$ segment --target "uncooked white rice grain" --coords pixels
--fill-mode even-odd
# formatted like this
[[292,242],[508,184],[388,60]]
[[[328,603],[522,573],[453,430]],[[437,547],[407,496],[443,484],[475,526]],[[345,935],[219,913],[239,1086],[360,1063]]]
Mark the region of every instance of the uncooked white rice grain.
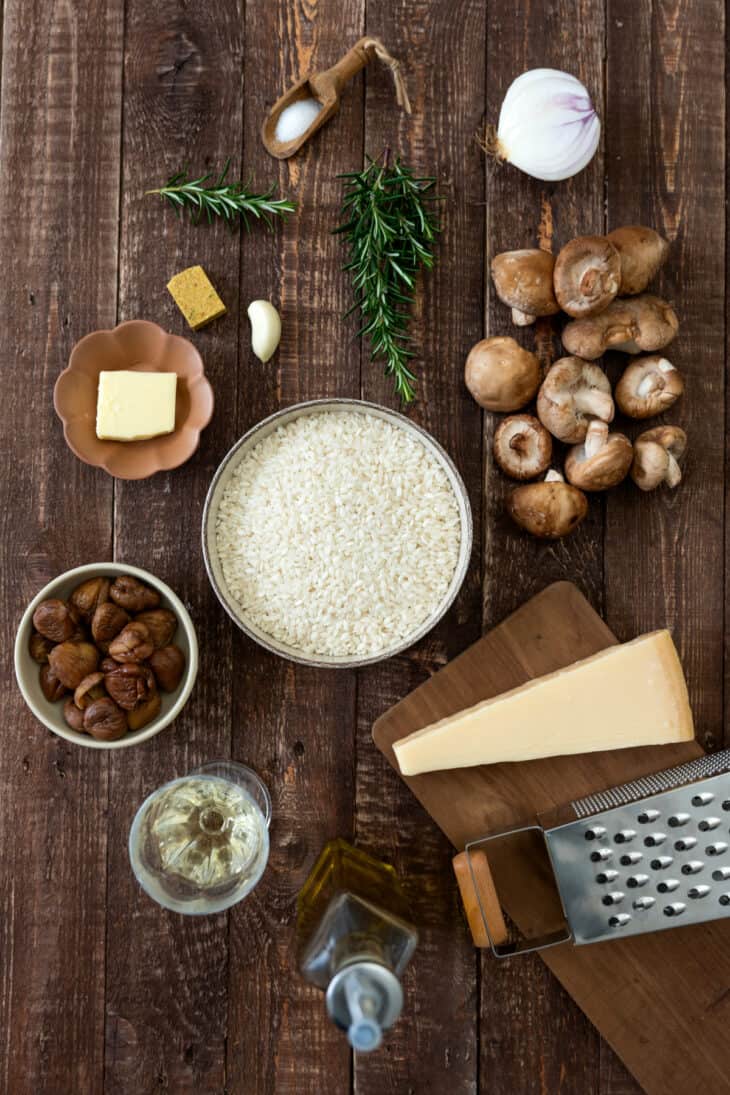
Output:
[[411,634],[438,608],[450,585],[458,559],[460,544],[460,518],[454,491],[440,463],[414,435],[374,415],[346,410],[306,414],[273,431],[240,460],[222,496],[216,524],[217,549],[226,585],[242,616],[273,638],[309,655],[371,656],[392,648]]

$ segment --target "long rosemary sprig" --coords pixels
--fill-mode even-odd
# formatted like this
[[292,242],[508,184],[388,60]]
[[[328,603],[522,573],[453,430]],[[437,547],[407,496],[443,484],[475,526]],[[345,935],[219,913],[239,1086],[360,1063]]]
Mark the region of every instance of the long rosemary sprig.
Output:
[[288,200],[272,198],[274,186],[262,193],[253,193],[243,181],[226,182],[230,161],[227,161],[219,177],[210,172],[194,179],[188,179],[184,170],[171,177],[163,187],[145,193],[160,195],[172,205],[178,215],[186,210],[196,224],[204,214],[210,224],[216,215],[233,224],[242,219],[247,231],[250,227],[250,218],[263,221],[269,229],[273,228],[272,217],[284,216],[296,210],[296,204]]
[[389,165],[387,153],[381,160],[369,159],[364,171],[343,174],[345,184],[342,217],[347,218],[334,232],[345,235],[350,257],[343,269],[351,271],[355,300],[347,315],[358,309],[363,321],[357,337],[368,336],[372,360],[384,358],[386,375],[393,375],[397,394],[405,404],[414,400],[416,378],[408,363],[414,355],[409,334],[410,308],[413,302],[417,274],[421,268],[432,269],[435,260],[432,248],[440,226],[433,205],[439,199],[432,193],[436,180],[417,176],[397,159]]

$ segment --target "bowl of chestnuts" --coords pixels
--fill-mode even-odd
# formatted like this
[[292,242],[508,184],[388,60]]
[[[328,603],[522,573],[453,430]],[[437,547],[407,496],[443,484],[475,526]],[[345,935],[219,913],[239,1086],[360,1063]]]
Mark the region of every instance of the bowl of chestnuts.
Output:
[[187,701],[197,675],[198,657],[196,633],[186,608],[169,587],[149,573],[133,566],[101,563],[78,567],[57,577],[36,595],[22,617],[15,641],[15,672],[23,697],[35,716],[52,732],[76,744],[98,749],[123,748],[151,738],[172,722]]

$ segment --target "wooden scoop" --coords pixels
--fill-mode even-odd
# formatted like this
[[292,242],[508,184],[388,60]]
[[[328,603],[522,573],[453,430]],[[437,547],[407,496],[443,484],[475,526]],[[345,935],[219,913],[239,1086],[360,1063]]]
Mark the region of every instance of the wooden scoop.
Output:
[[[346,83],[350,80],[376,56],[392,70],[398,102],[409,114],[411,109],[398,61],[390,54],[379,39],[371,37],[363,37],[330,69],[302,78],[290,88],[277,100],[263,124],[261,134],[264,147],[274,158],[285,159],[296,153],[308,139],[338,111],[341,92]],[[277,140],[276,129],[281,112],[295,102],[313,98],[321,105],[321,109],[305,131],[294,139],[284,142]]]

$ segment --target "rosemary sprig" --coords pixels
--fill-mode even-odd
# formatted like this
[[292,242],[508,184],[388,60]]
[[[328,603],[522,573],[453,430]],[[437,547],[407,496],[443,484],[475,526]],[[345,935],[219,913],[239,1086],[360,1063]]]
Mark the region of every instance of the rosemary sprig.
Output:
[[358,309],[363,321],[357,337],[368,336],[371,350],[370,360],[385,359],[385,374],[393,376],[396,392],[405,404],[414,400],[416,378],[408,364],[414,355],[408,330],[417,274],[421,268],[431,269],[434,264],[433,244],[440,227],[433,203],[439,200],[433,193],[435,179],[418,177],[398,159],[390,165],[387,152],[381,160],[369,159],[365,170],[341,175],[345,182],[342,216],[347,219],[334,232],[345,235],[350,257],[344,269],[351,271],[355,300],[347,315]]
[[274,186],[263,193],[256,193],[249,190],[247,184],[240,181],[226,182],[230,163],[228,159],[219,177],[210,172],[194,179],[188,179],[184,170],[171,177],[163,187],[147,191],[147,195],[158,194],[169,202],[178,215],[186,210],[194,223],[198,223],[204,214],[210,224],[215,216],[220,216],[232,225],[241,219],[248,231],[250,227],[250,218],[263,221],[269,229],[273,228],[272,217],[288,215],[296,210],[296,204],[288,200],[272,198]]

